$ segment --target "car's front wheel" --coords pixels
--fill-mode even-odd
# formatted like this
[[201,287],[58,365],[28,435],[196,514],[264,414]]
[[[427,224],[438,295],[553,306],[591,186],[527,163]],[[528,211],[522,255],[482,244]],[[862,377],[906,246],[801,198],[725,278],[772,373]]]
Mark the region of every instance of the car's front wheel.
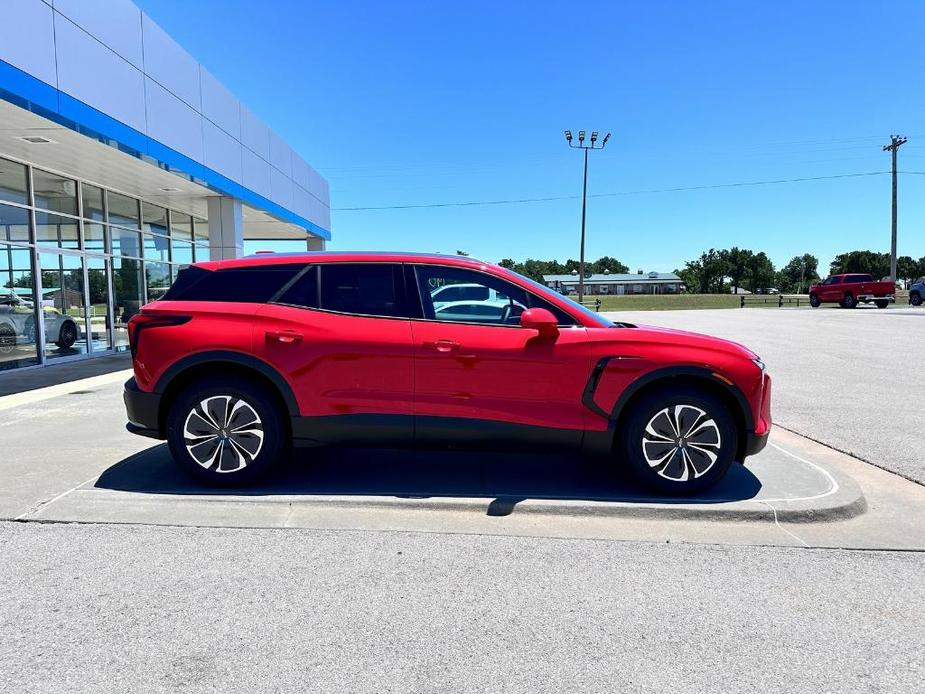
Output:
[[810,294],[809,299],[810,306],[817,309],[820,305],[820,300],[817,294]]
[[691,387],[657,389],[631,405],[632,409],[620,433],[622,445],[618,447],[637,479],[646,486],[662,494],[687,495],[701,491],[713,485],[725,475],[734,459],[738,444],[737,432],[732,413],[722,401],[710,393]]
[[63,323],[59,331],[58,339],[56,341],[56,345],[61,348],[67,349],[73,346],[79,337],[78,333],[78,329],[76,325],[73,321],[68,320]]
[[196,478],[211,485],[228,486],[249,483],[269,473],[282,459],[289,443],[282,412],[271,394],[257,383],[240,379],[210,379],[194,383],[176,398],[169,410],[167,438],[172,457],[179,465]]

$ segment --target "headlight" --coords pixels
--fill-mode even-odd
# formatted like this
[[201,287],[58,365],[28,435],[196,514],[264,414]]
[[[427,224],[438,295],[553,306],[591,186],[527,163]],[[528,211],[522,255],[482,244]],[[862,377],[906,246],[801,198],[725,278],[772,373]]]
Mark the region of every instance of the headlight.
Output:
[[764,372],[766,370],[766,366],[764,362],[760,359],[756,358],[752,360],[754,364],[758,367],[760,371]]

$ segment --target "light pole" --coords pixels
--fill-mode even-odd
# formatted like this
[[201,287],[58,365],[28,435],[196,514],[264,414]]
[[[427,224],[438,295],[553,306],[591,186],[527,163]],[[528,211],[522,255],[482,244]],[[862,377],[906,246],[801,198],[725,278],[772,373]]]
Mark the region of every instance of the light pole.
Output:
[[565,137],[570,148],[584,149],[584,169],[582,203],[580,247],[578,301],[582,302],[584,297],[585,255],[585,234],[588,164],[588,151],[596,149],[603,149],[612,135],[608,132],[598,146],[598,131],[592,131],[589,144],[585,144],[585,131],[581,130],[578,134],[578,144],[573,144],[573,137],[570,130],[564,130]]

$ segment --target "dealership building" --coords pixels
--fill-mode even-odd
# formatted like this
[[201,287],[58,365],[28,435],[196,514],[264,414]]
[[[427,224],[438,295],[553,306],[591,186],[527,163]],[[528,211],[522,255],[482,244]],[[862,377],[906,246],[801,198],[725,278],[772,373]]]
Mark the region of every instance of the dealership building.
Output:
[[182,267],[194,261],[240,256],[246,240],[296,240],[311,250],[323,249],[331,233],[328,183],[283,140],[138,7],[126,0],[3,0],[0,9],[0,175],[0,370],[44,365],[114,353],[128,349],[126,323],[142,304],[162,296]]
[[[684,288],[681,278],[674,273],[644,272],[640,269],[636,274],[612,273],[585,273],[584,282],[584,290],[586,294],[617,295],[665,294],[677,294]],[[571,274],[543,275],[544,283],[549,287],[563,293],[578,293],[579,277],[577,271]]]

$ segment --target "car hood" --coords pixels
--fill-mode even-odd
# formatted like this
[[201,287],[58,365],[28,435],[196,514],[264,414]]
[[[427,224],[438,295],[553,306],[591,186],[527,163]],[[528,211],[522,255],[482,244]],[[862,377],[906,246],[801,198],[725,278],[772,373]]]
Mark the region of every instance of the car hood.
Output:
[[[635,325],[631,327],[596,328],[587,330],[592,340],[598,342],[618,341],[624,344],[628,342],[666,345],[681,344],[687,347],[722,353],[751,360],[758,358],[757,354],[743,345],[733,341],[693,332],[647,325]],[[614,332],[619,331],[619,336]]]

